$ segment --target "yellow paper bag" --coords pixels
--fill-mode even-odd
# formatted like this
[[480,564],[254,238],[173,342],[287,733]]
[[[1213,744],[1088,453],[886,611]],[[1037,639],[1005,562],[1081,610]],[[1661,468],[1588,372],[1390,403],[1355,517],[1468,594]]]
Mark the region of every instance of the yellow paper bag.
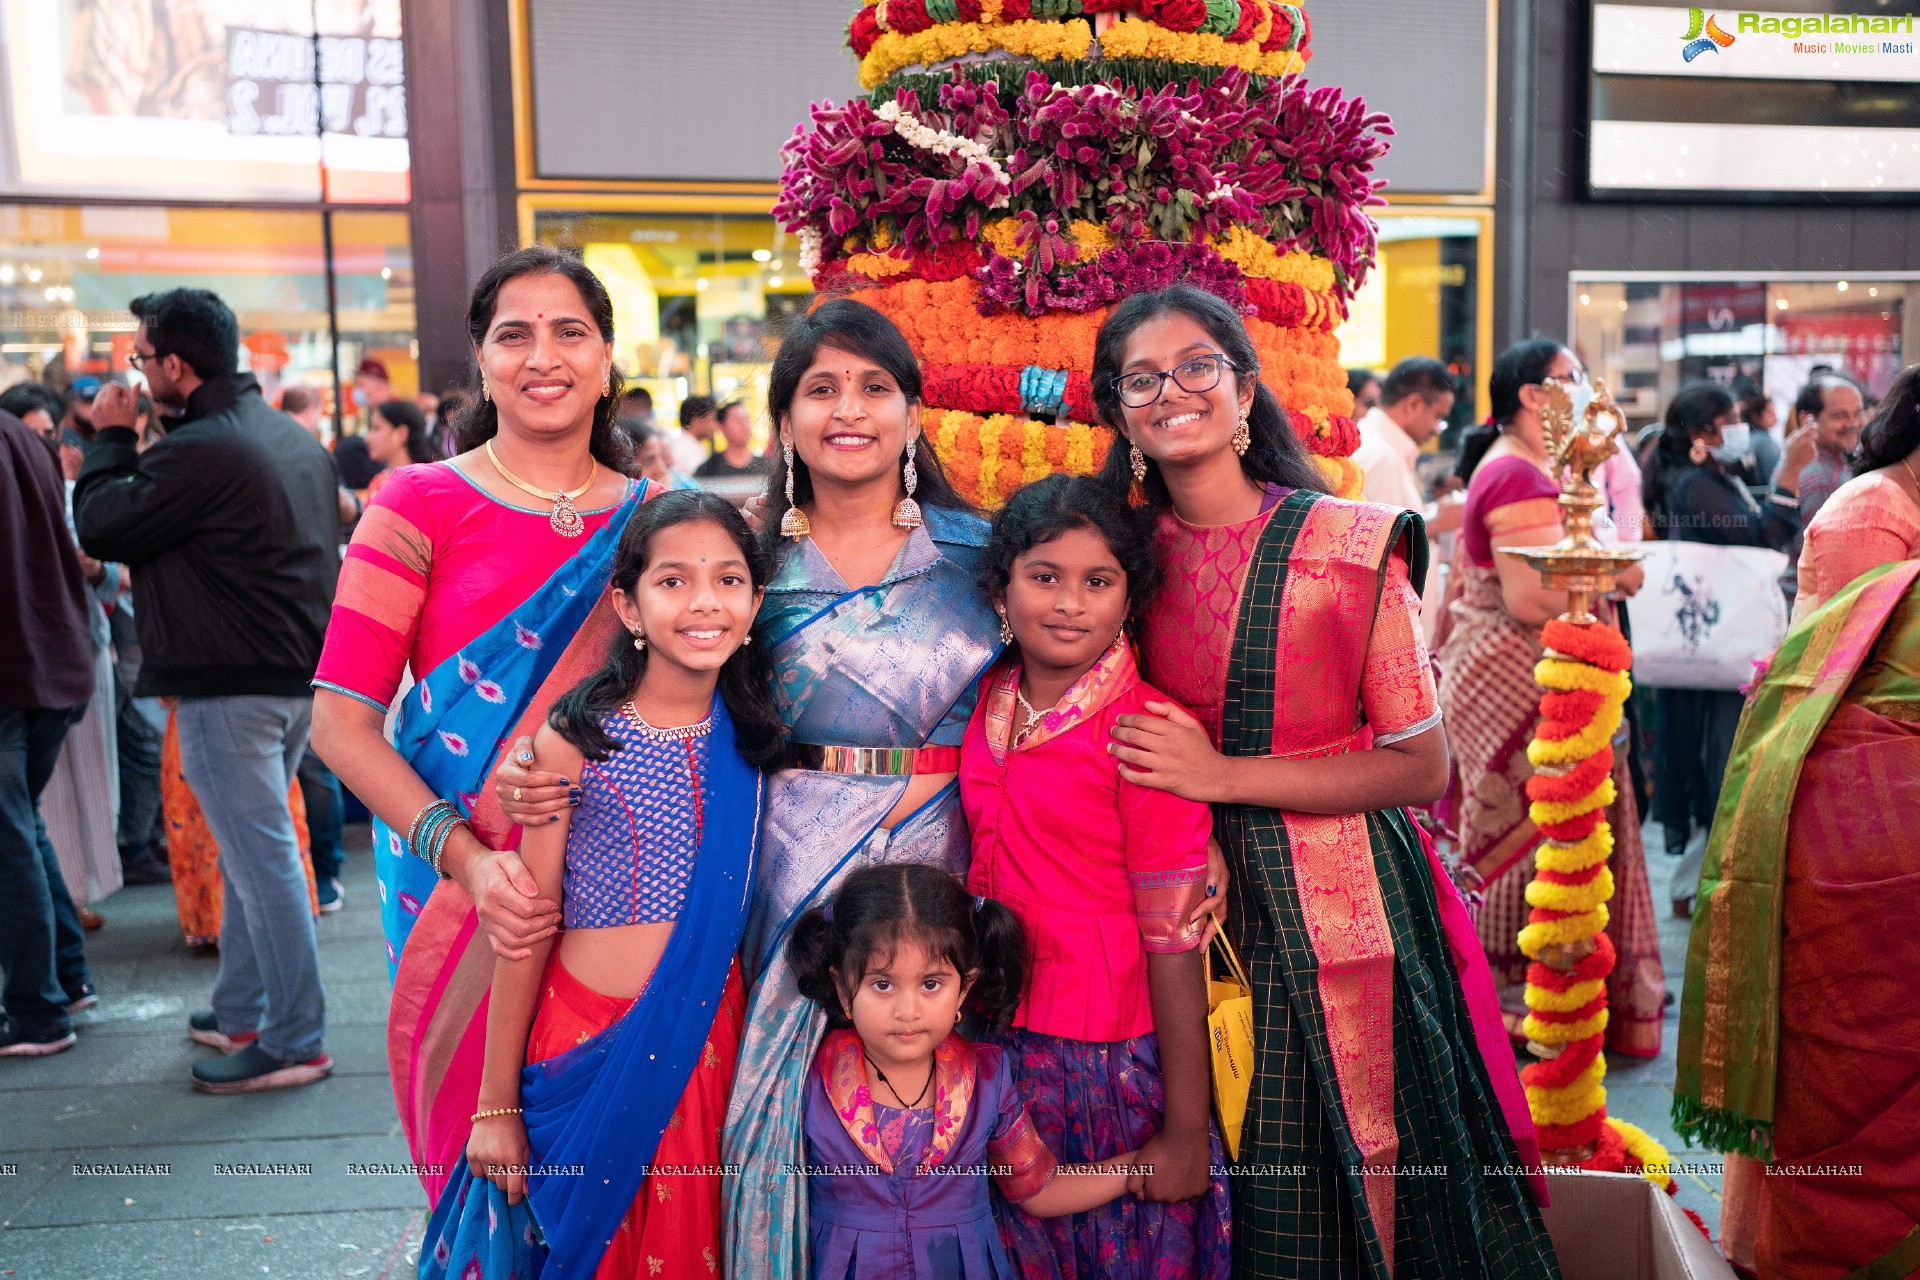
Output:
[[1230,943],[1223,933],[1216,935],[1211,947],[1224,956],[1229,974],[1224,978],[1210,974],[1208,1027],[1213,1101],[1228,1157],[1237,1160],[1254,1067],[1253,1000],[1250,984]]

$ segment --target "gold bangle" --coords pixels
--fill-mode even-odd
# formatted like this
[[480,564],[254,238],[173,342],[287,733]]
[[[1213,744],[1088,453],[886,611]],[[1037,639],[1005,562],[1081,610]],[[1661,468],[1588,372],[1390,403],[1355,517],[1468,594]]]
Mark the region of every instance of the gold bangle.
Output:
[[475,1113],[470,1117],[470,1123],[476,1123],[483,1119],[501,1116],[522,1114],[522,1107],[509,1107],[505,1108],[484,1109]]

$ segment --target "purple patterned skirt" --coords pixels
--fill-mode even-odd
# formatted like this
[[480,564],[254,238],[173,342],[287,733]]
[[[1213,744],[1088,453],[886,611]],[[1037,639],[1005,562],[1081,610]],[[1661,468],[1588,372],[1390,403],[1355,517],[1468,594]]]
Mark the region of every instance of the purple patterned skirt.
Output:
[[[1011,1205],[995,1189],[992,1200],[1002,1240],[1022,1280],[1225,1280],[1231,1273],[1231,1214],[1223,1145],[1216,1126],[1211,1136],[1211,1163],[1215,1171],[1208,1194],[1195,1201],[1168,1205],[1125,1195],[1098,1209],[1067,1217],[1040,1220]],[[1094,1163],[1138,1149],[1160,1129],[1164,1112],[1164,1089],[1154,1034],[1112,1043],[1064,1039],[1017,1028],[986,1037],[1006,1049],[1017,1088],[1041,1137],[1062,1163]]]

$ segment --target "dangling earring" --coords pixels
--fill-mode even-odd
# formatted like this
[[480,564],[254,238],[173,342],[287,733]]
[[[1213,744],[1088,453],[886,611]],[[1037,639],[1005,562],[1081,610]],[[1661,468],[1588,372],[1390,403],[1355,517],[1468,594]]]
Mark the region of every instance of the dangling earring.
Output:
[[647,642],[644,634],[637,630],[633,632],[633,646],[636,651],[645,651]]
[[810,535],[810,519],[794,502],[795,484],[795,451],[790,439],[783,439],[782,446],[786,472],[785,481],[785,496],[788,506],[780,525],[780,536],[797,541]]
[[1130,443],[1129,462],[1133,481],[1136,485],[1143,484],[1147,473],[1147,467],[1145,457],[1137,445]]
[[1250,415],[1248,409],[1242,409],[1231,443],[1237,456],[1244,457],[1250,447],[1251,442],[1250,425]]
[[1705,445],[1703,440],[1697,438],[1692,441],[1689,451],[1689,457],[1691,462],[1697,465],[1702,464],[1707,460],[1710,454],[1709,447]]
[[1000,634],[1003,645],[1012,645],[1014,638],[1004,608],[997,608],[1000,621]]
[[480,379],[480,389],[483,401],[490,401],[491,397],[490,390],[483,372]]
[[918,482],[917,467],[915,461],[917,439],[910,439],[906,449],[906,459],[903,470],[903,481],[906,496],[896,505],[891,522],[896,527],[911,529],[919,527],[924,523],[921,508],[914,498]]
[[611,394],[611,369],[610,365],[603,378],[603,386],[601,398],[608,398]]

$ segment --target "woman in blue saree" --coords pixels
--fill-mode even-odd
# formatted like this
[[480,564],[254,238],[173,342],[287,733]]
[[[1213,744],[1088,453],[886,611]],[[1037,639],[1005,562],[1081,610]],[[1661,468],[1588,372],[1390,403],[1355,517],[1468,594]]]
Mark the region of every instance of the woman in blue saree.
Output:
[[[836,299],[791,323],[772,371],[769,400],[783,450],[769,490],[765,535],[781,557],[768,586],[754,641],[768,649],[796,766],[770,777],[762,820],[757,882],[741,952],[750,990],[748,1018],[722,1152],[729,1168],[726,1274],[736,1277],[794,1277],[807,1275],[808,1214],[802,1122],[805,1074],[824,1032],[824,1015],[798,992],[783,949],[792,922],[861,864],[912,861],[965,872],[970,847],[955,781],[961,739],[972,710],[977,680],[1000,651],[999,625],[980,579],[988,525],[957,496],[920,440],[920,373],[912,349],[891,322],[864,304]],[[534,822],[567,800],[555,779],[508,765],[496,785],[510,814]]]
[[[438,1201],[465,1148],[478,1093],[493,937],[533,940],[552,935],[560,919],[511,849],[520,834],[485,784],[499,746],[543,722],[554,699],[600,665],[618,625],[606,596],[615,545],[648,489],[623,477],[624,451],[612,420],[620,386],[611,364],[612,306],[603,286],[576,258],[539,247],[507,255],[477,284],[467,320],[482,378],[482,396],[459,426],[464,453],[448,462],[400,469],[368,509],[349,550],[316,683],[314,748],[376,815],[374,843],[395,992],[389,1018],[389,1058],[399,1112],[428,1198]],[[714,1020],[699,1011],[699,992],[722,983],[739,945],[745,902],[707,893],[706,863],[675,939],[681,955],[622,1025],[647,1029],[644,1055],[625,1034],[552,1060],[526,1118],[542,1161],[635,1178],[615,1214],[630,1200]],[[551,1194],[582,1206],[542,1216],[551,1272],[587,1275],[597,1260],[595,1203],[620,1188],[588,1194],[585,1179],[552,1180]],[[702,847],[725,841],[713,864],[750,857],[758,775],[715,778],[716,805],[730,820],[709,825]],[[387,710],[409,666],[420,678],[406,693],[392,743],[382,730]],[[516,1241],[496,1234],[486,1247],[511,1253]]]

